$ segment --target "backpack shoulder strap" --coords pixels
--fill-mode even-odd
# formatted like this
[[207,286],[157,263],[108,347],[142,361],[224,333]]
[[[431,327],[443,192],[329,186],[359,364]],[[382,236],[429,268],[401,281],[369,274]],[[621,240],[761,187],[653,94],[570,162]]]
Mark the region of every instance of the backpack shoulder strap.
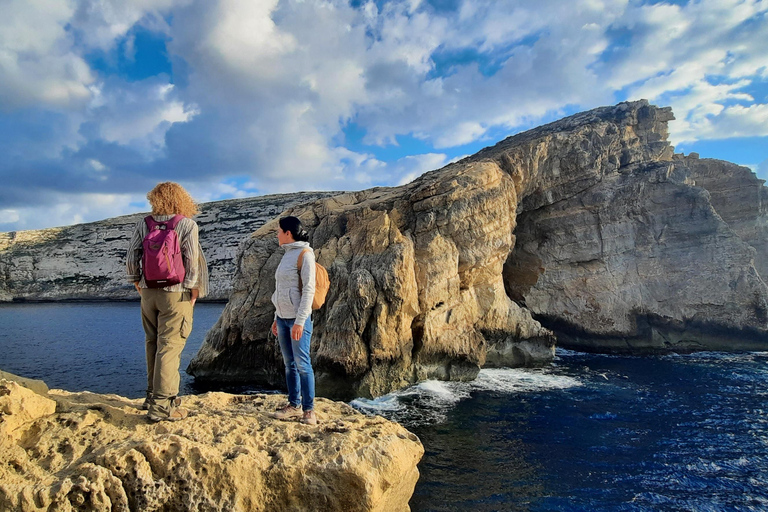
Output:
[[155,222],[154,218],[150,215],[144,218],[145,223],[149,231],[151,232],[159,224],[156,220]]
[[165,225],[169,229],[174,230],[180,221],[187,217],[185,217],[182,215],[176,215],[172,218],[166,221],[157,221],[150,215],[144,218],[144,219],[149,231],[151,231],[161,225]]
[[297,263],[299,273],[300,275],[301,271],[303,261],[303,257],[306,252],[310,251],[310,249],[308,248],[304,248],[301,252],[298,258]]
[[301,272],[303,260],[303,257],[305,253],[311,250],[310,248],[306,248],[301,251],[301,252],[297,260],[297,264],[299,281],[299,286],[300,290],[303,290],[303,284],[301,276]]

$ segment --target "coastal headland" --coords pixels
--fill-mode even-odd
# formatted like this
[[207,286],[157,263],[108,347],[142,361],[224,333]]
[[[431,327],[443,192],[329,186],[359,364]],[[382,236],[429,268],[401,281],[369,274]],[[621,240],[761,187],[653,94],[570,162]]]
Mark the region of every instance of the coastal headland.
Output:
[[[768,260],[768,196],[763,183],[749,169],[720,161],[676,154],[667,139],[668,122],[674,119],[671,109],[634,101],[581,113],[508,138],[470,157],[428,173],[403,186],[343,194],[292,207],[284,213],[298,216],[308,228],[318,261],[329,269],[331,286],[326,305],[314,316],[313,353],[319,391],[327,396],[378,396],[425,379],[470,380],[483,366],[540,366],[553,360],[555,344],[579,350],[641,354],[676,351],[768,349],[768,288],[763,278]],[[280,385],[283,361],[269,332],[273,311],[270,301],[279,254],[273,218],[242,243],[229,302],[187,371],[197,378]]]

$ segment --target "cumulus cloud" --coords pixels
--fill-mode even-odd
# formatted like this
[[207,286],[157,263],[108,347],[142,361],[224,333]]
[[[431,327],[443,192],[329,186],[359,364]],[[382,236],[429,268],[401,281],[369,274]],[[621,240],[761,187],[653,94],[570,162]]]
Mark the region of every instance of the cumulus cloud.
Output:
[[[169,13],[171,8],[188,4],[189,0],[77,0],[66,3],[77,6],[71,16],[66,19],[66,23],[79,41],[79,46],[86,50],[100,50],[107,51],[114,47],[115,43],[127,34],[135,25],[140,23],[156,31],[168,32],[170,28],[165,21],[164,14]],[[21,3],[27,0],[12,0],[14,2]],[[60,1],[55,3],[64,4]]]
[[45,203],[31,206],[22,206],[0,211],[0,231],[13,231],[74,224],[132,213],[139,211],[135,204],[145,204],[146,200],[142,196],[122,194],[69,194],[49,193]]
[[677,118],[671,126],[671,137],[674,143],[708,139],[764,135],[765,127],[759,125],[765,105],[756,104],[753,96],[743,91],[750,85],[768,76],[768,55],[764,50],[768,44],[768,2],[751,0],[723,0],[718,2],[690,2],[684,6],[667,4],[649,5],[632,4],[614,24],[615,28],[632,32],[624,44],[616,44],[611,50],[612,57],[606,61],[604,71],[612,88],[627,88],[631,97],[641,97],[672,106]]
[[[459,0],[450,2],[423,0],[362,1],[332,0],[8,0],[0,23],[0,149],[5,155],[0,161],[0,209],[7,212],[5,228],[97,219],[133,209],[157,180],[180,180],[200,200],[310,189],[343,190],[405,183],[423,172],[446,165],[465,144],[494,143],[490,134],[518,131],[575,111],[641,97],[673,107],[678,120],[670,126],[673,142],[767,134],[765,98],[755,98],[754,85],[768,78],[768,2],[761,0],[726,0],[677,4],[620,0],[529,1]],[[97,53],[118,69],[120,57],[138,61],[136,28],[162,35],[171,70],[138,80],[99,65],[91,58]],[[386,157],[405,137],[421,142],[420,155]],[[361,144],[347,144],[343,134],[352,123],[361,130]],[[103,206],[80,206],[104,197]]]
[[84,104],[89,97],[88,86],[93,80],[93,76],[84,59],[73,50],[73,39],[65,29],[66,22],[74,13],[70,3],[53,0],[14,0],[3,3],[3,14],[0,18],[0,111],[7,111],[21,107],[39,104],[64,108],[75,108]]
[[704,139],[724,139],[740,137],[768,136],[768,104],[755,104],[747,106],[735,105],[725,107],[717,104],[709,105],[712,110],[701,110],[692,112],[688,120],[683,120],[682,125],[675,134],[675,141],[692,141]]
[[[428,30],[437,35],[436,41],[426,40],[420,44],[434,58],[458,59],[442,75],[433,77],[424,66],[410,66],[403,60],[384,61],[370,66],[375,80],[368,85],[377,100],[360,107],[359,121],[369,129],[368,141],[378,143],[392,140],[396,134],[411,133],[441,148],[462,144],[483,137],[490,126],[516,127],[533,118],[539,118],[568,104],[576,103],[591,106],[612,101],[611,93],[598,86],[597,77],[589,67],[605,44],[605,34],[594,27],[609,25],[616,16],[612,2],[597,3],[581,2],[577,10],[561,2],[542,2],[533,12],[528,2],[473,1],[462,3],[461,10],[434,17]],[[420,34],[424,27],[415,26],[419,19],[408,12],[385,13],[394,24],[408,26],[399,32],[406,34]],[[390,39],[383,29],[380,39],[373,44],[371,51],[374,55],[380,46],[382,54],[397,55],[389,48],[397,42]],[[464,64],[459,56],[466,51],[478,53],[472,61]],[[481,67],[482,63],[494,69],[493,74],[486,73]]]
[[397,161],[392,167],[392,174],[396,180],[395,184],[402,185],[412,181],[425,172],[443,167],[449,163],[445,154],[433,153],[417,155],[408,156]]
[[105,141],[133,147],[138,150],[148,158],[160,156],[165,144],[165,133],[175,123],[187,122],[200,112],[194,104],[185,104],[177,99],[172,85],[164,75],[137,82],[128,82],[114,79],[91,86],[92,97],[88,110],[88,124],[95,136]]

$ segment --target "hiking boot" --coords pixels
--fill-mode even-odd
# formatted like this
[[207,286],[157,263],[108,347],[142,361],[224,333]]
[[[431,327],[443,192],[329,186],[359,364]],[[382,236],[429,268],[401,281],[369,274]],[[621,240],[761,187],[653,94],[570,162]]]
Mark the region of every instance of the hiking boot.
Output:
[[145,400],[141,406],[142,411],[143,410],[148,410],[152,402],[152,392],[148,391],[147,391]]
[[187,418],[189,413],[190,412],[185,409],[180,408],[181,402],[181,398],[177,397],[172,397],[170,400],[170,412],[166,415],[162,413],[154,412],[150,412],[147,416],[148,420],[153,422],[166,421],[178,421]]
[[314,410],[304,411],[301,421],[302,424],[311,425],[317,425],[318,421]]
[[302,416],[302,410],[298,407],[289,404],[285,406],[272,413],[272,418],[284,420],[289,419],[298,418]]
[[185,409],[181,408],[175,408],[166,416],[158,415],[154,413],[151,413],[147,415],[148,420],[152,422],[169,421],[179,421],[184,419],[188,417],[189,412]]

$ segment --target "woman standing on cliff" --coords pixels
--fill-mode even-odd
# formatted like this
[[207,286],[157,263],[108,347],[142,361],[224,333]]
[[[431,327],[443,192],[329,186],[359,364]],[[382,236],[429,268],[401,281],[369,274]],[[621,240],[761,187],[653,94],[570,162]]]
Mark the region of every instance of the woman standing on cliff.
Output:
[[[198,238],[198,224],[189,217],[198,213],[197,206],[188,193],[181,185],[171,182],[157,184],[147,195],[153,213],[137,223],[133,232],[127,255],[127,268],[128,280],[133,283],[141,298],[141,310],[142,322],[146,337],[147,395],[143,408],[148,409],[148,419],[152,421],[171,420],[182,420],[189,412],[179,407],[181,401],[178,397],[180,377],[179,372],[180,356],[192,328],[194,305],[197,299],[205,296],[208,291],[208,274],[207,267]],[[175,230],[184,271],[179,270],[181,281],[173,285],[162,287],[161,281],[147,283],[146,272],[151,265],[144,258],[144,240],[150,230]]]
[[[279,219],[277,234],[279,244],[285,251],[275,274],[276,289],[272,296],[272,301],[276,309],[275,319],[272,325],[272,332],[278,339],[284,361],[289,403],[272,415],[281,420],[301,417],[301,423],[312,425],[318,424],[314,408],[314,397],[315,385],[310,356],[310,343],[313,327],[311,315],[311,309],[315,288],[315,257],[308,241],[308,235],[298,218],[290,216]],[[301,270],[298,262],[301,257]]]

